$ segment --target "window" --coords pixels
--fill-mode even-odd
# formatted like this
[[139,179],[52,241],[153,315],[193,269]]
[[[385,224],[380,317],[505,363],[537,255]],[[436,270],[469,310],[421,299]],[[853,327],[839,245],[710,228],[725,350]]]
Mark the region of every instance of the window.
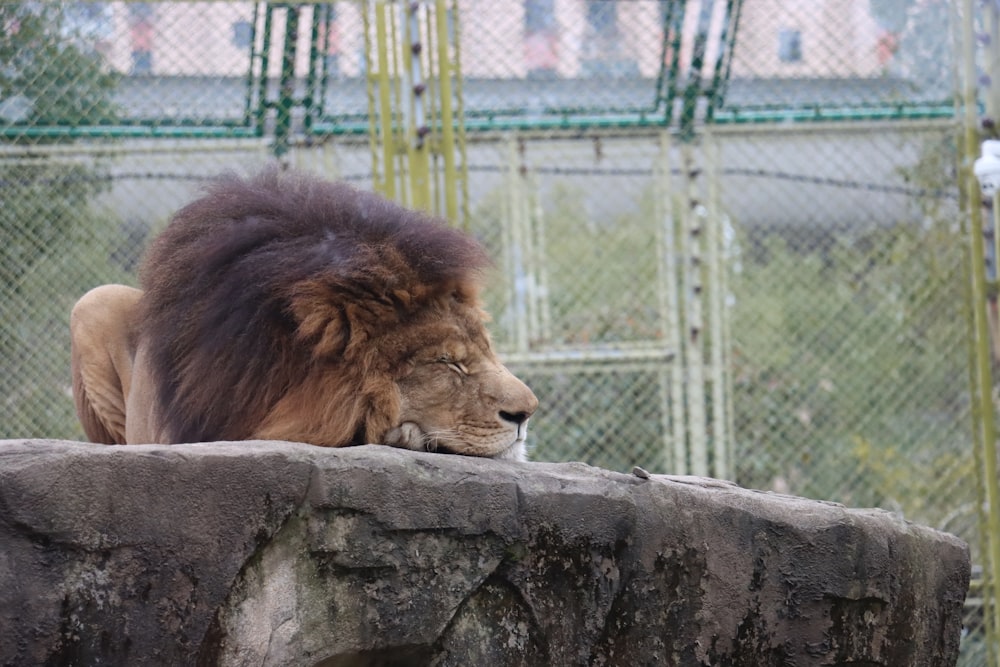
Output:
[[249,21],[244,20],[240,20],[232,23],[233,44],[238,48],[249,48],[251,44],[252,31],[252,27]]
[[782,29],[779,33],[778,55],[781,62],[790,63],[801,62],[803,58],[802,51],[801,33],[799,30],[787,29]]

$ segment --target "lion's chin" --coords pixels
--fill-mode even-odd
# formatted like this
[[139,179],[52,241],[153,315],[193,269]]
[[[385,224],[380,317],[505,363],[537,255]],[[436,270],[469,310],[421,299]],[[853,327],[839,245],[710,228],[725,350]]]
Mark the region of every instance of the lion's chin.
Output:
[[457,446],[439,442],[436,443],[427,450],[439,453],[469,456],[473,456],[503,460],[521,461],[522,462],[527,460],[525,443],[524,439],[516,439],[514,442],[494,453],[485,454],[480,451],[475,451],[467,445]]
[[507,449],[496,455],[493,458],[523,462],[527,460],[525,441],[519,438],[507,448]]
[[388,431],[383,441],[386,445],[418,451],[424,451],[458,455],[518,461],[527,461],[525,440],[527,433],[526,424],[520,424],[515,436],[509,443],[500,446],[492,445],[487,447],[479,446],[467,441],[456,439],[454,432],[447,437],[431,437],[421,429],[417,423],[407,421]]

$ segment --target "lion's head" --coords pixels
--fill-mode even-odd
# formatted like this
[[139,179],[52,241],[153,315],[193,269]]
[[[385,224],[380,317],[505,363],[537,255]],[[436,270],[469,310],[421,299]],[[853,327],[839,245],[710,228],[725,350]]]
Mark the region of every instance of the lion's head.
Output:
[[377,196],[345,185],[272,169],[250,180],[229,176],[212,185],[205,196],[179,211],[148,251],[140,275],[144,287],[139,328],[157,395],[157,418],[168,441],[179,442],[267,438],[336,446],[371,442],[481,456],[523,459],[526,422],[538,405],[533,392],[499,363],[492,348],[477,295],[488,258],[479,243],[438,219],[400,207]]

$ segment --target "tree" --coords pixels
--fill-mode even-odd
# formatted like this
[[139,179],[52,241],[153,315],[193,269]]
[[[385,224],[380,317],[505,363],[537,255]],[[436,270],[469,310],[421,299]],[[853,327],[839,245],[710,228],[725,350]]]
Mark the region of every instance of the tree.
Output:
[[945,99],[953,93],[954,52],[947,27],[950,23],[949,3],[944,0],[930,0],[923,2],[914,2],[910,0],[871,0],[871,12],[886,32],[884,38],[892,50],[892,58],[888,64],[889,72],[912,81],[924,96]]
[[60,159],[44,146],[71,141],[61,132],[69,128],[117,121],[117,110],[112,95],[117,79],[71,18],[70,3],[21,2],[0,4],[0,110],[0,143],[39,147],[39,151],[18,151],[0,163],[0,311],[0,422],[4,425],[0,437],[76,435],[68,389],[69,365],[67,319],[71,302],[92,279],[88,274],[94,258],[104,250],[95,247],[95,229],[111,223],[111,217],[96,213],[92,202],[110,183],[95,160],[63,152]]
[[[116,122],[118,111],[111,97],[117,83],[117,76],[108,70],[102,57],[88,41],[88,37],[68,21],[65,3],[20,2],[0,4],[0,97],[22,111],[14,120],[27,127],[54,126],[74,126]],[[22,136],[15,139],[21,142],[30,140]]]

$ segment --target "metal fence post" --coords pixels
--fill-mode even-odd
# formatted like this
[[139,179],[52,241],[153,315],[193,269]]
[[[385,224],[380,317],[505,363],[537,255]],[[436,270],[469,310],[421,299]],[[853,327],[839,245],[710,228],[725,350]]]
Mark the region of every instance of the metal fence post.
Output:
[[994,601],[992,619],[988,622],[993,628],[992,645],[1000,635],[1000,614],[996,613],[995,602],[1000,599],[1000,488],[998,490],[995,411],[993,403],[993,382],[990,354],[990,337],[986,315],[986,283],[982,229],[980,188],[972,170],[971,160],[978,153],[977,112],[974,13],[973,0],[964,0],[962,7],[964,134],[964,162],[962,171],[967,191],[966,199],[970,216],[971,274],[975,330],[972,337],[975,353],[976,398],[980,403],[979,416],[981,435],[984,487],[988,509],[988,565],[988,579]]
[[[295,90],[295,66],[297,47],[299,16],[299,8],[294,6],[288,6],[286,10],[285,31],[282,49],[282,56],[274,140],[274,154],[280,158],[288,152],[290,145],[290,138],[292,127],[292,109],[295,104],[294,94]],[[263,75],[266,81],[266,71]]]
[[682,348],[684,314],[680,306],[678,279],[679,241],[677,218],[678,207],[673,187],[671,151],[672,145],[670,132],[665,130],[660,133],[656,184],[657,190],[656,199],[658,206],[659,259],[657,263],[659,292],[658,296],[665,348],[674,352],[674,358],[668,366],[660,371],[661,392],[663,396],[662,415],[664,438],[664,467],[676,474],[687,474],[686,422],[684,405],[685,401]]
[[714,135],[707,128],[704,133],[705,169],[707,188],[705,226],[706,299],[709,367],[711,390],[711,416],[712,472],[713,477],[732,479],[733,475],[730,464],[727,413],[728,340],[725,334],[726,326],[724,270],[721,257],[723,213],[722,209],[720,180],[720,146]]

